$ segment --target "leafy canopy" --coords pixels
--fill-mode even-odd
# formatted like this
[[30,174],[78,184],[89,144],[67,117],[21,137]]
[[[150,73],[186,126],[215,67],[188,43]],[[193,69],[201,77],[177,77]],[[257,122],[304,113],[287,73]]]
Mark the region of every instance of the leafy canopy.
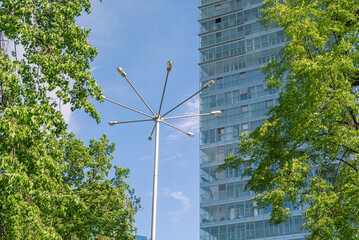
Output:
[[[76,18],[84,12],[90,13],[90,0],[2,0],[0,4],[0,239],[133,239],[133,223],[138,201],[133,195],[133,191],[124,181],[130,171],[112,165],[114,147],[105,136],[98,140],[92,139],[87,147],[72,134],[67,133],[67,126],[59,109],[59,104],[71,104],[73,110],[82,109],[99,122],[100,117],[88,98],[100,99],[102,91],[90,73],[90,63],[97,54],[97,50],[88,43],[89,30],[76,25]],[[107,178],[110,171],[114,172],[112,179]]]
[[307,221],[304,227],[310,230],[309,239],[359,239],[359,233],[359,157],[359,121],[358,117],[359,111],[358,87],[359,83],[359,53],[358,49],[359,39],[359,6],[356,0],[286,0],[282,1],[272,0],[264,0],[261,20],[267,24],[272,23],[284,29],[285,36],[289,42],[283,47],[281,59],[272,60],[263,70],[270,86],[282,89],[279,99],[279,104],[268,112],[268,120],[260,127],[248,134],[243,134],[240,138],[238,156],[229,156],[220,169],[230,167],[234,168],[244,163],[247,167],[246,176],[251,177],[247,187],[258,194],[254,199],[260,208],[272,206],[271,222],[276,224],[291,218],[290,210],[284,206],[289,202],[304,207]]

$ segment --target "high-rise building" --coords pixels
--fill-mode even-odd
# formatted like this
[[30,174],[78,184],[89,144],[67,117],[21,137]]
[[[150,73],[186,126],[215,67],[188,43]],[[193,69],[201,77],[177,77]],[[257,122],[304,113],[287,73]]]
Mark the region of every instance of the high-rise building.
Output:
[[148,240],[148,238],[144,236],[136,235],[136,240]]
[[219,173],[215,172],[217,167],[229,153],[236,153],[237,147],[237,138],[242,132],[251,131],[263,123],[266,117],[265,112],[275,105],[278,97],[278,91],[274,89],[267,89],[263,74],[259,72],[259,68],[278,55],[285,41],[281,29],[274,27],[266,31],[263,25],[257,21],[260,15],[262,0],[200,0],[200,36],[200,82],[202,87],[210,80],[215,80],[215,85],[200,94],[201,114],[215,110],[223,110],[222,114],[218,116],[203,116],[200,121],[201,134],[200,145],[200,167],[201,171],[200,192],[200,240],[207,240],[274,239],[304,239],[307,233],[301,229],[303,222],[302,217],[303,211],[288,205],[292,210],[293,218],[287,222],[276,226],[269,224],[271,209],[261,210],[253,210],[253,204],[250,200],[255,194],[244,190],[247,179],[242,179],[243,166],[236,170],[232,169]]

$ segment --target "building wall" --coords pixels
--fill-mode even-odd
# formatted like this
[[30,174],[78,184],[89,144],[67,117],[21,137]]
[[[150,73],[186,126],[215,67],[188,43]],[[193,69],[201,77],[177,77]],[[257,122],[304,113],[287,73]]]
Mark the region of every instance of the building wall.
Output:
[[296,209],[292,206],[287,206],[293,210],[293,219],[277,226],[270,225],[268,222],[271,209],[261,210],[253,210],[253,202],[248,201],[254,196],[253,192],[243,190],[248,179],[242,179],[243,166],[236,170],[229,170],[217,173],[216,168],[229,153],[236,153],[238,136],[243,132],[250,131],[261,125],[266,118],[263,114],[277,103],[278,93],[277,89],[268,89],[264,81],[264,76],[258,71],[261,66],[274,58],[278,58],[278,54],[285,41],[282,35],[282,29],[272,28],[266,31],[263,24],[257,22],[259,16],[262,0],[200,0],[200,15],[200,50],[200,83],[203,87],[209,80],[214,80],[216,85],[203,91],[200,96],[201,114],[217,110],[223,110],[222,114],[218,116],[207,116],[201,117],[200,124],[201,131],[200,146],[200,229],[200,240],[276,239],[304,239],[306,233],[301,229],[302,221],[302,209]]

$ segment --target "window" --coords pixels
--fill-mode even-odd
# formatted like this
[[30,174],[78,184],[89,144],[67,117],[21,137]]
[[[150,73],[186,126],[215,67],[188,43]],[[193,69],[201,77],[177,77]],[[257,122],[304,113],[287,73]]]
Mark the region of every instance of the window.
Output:
[[219,216],[219,220],[222,221],[226,220],[226,206],[224,203],[223,205],[219,205],[218,210]]
[[241,106],[241,112],[244,113],[244,112],[248,112],[248,105],[244,105],[246,106]]
[[233,91],[233,103],[235,103],[239,102],[239,91],[237,90],[235,91]]
[[248,88],[242,88],[241,90],[240,88],[240,93],[243,94],[247,94],[248,92]]
[[264,86],[262,85],[257,85],[256,88],[257,93],[257,97],[261,97],[264,96]]
[[271,100],[267,100],[269,101],[265,101],[265,106],[266,108],[270,108],[273,107],[273,101]]
[[253,86],[254,87],[249,87],[248,90],[249,95],[248,98],[251,99],[255,98],[255,87]]
[[211,95],[213,96],[209,96],[209,107],[211,108],[216,107],[216,95]]
[[240,132],[239,125],[234,125],[233,128],[233,136],[234,138],[238,138],[241,131]]
[[226,184],[219,184],[218,187],[218,191],[223,192],[221,191],[226,191]]
[[248,99],[248,94],[241,94],[240,96],[240,100],[243,101]]
[[224,105],[224,94],[222,93],[223,94],[218,94],[216,98],[217,98],[217,106],[221,106]]
[[202,134],[202,142],[203,144],[214,143],[215,141],[215,130],[213,129],[211,130],[203,131]]
[[223,77],[219,78],[216,79],[216,83],[217,89],[222,89],[223,87]]
[[224,128],[218,128],[217,131],[217,141],[221,141],[226,139],[223,139],[223,136],[225,132]]
[[218,128],[217,130],[217,134],[220,135],[224,134],[224,128]]
[[215,18],[215,23],[221,23],[222,21],[222,19],[221,18],[217,18],[216,20]]
[[216,34],[216,38],[220,38],[222,36],[222,32],[217,32]]
[[257,109],[264,109],[265,107],[265,106],[264,102],[258,102],[257,105]]
[[245,131],[249,129],[249,123],[243,123],[242,126],[242,130]]
[[232,92],[229,92],[225,93],[225,105],[228,105],[232,103]]
[[221,4],[217,4],[219,5],[215,5],[215,10],[218,11],[221,9]]

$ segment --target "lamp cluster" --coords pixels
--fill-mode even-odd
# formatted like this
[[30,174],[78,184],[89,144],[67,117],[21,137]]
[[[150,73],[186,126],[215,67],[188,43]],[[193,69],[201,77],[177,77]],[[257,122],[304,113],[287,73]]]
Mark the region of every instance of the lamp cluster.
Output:
[[130,110],[138,113],[147,117],[147,119],[134,120],[118,122],[119,121],[111,121],[107,123],[111,126],[119,124],[141,122],[150,121],[154,121],[155,124],[148,138],[149,142],[153,139],[152,135],[156,129],[155,140],[156,138],[155,145],[154,167],[153,184],[153,191],[152,210],[151,233],[151,240],[155,240],[156,226],[157,200],[158,170],[158,163],[159,141],[159,131],[160,123],[163,123],[193,138],[194,134],[183,130],[165,121],[166,120],[184,118],[201,116],[210,115],[217,115],[221,114],[221,111],[214,111],[207,113],[191,115],[180,116],[170,117],[164,117],[168,114],[180,106],[199,93],[204,89],[206,89],[214,85],[214,80],[210,81],[206,84],[198,91],[174,107],[165,113],[161,115],[161,111],[168,79],[169,73],[173,66],[173,62],[168,60],[167,65],[167,73],[159,108],[157,115],[147,103],[141,95],[127,77],[127,75],[124,70],[120,67],[117,68],[117,72],[126,79],[133,89],[143,102],[151,113],[152,114],[148,114],[114,101],[109,99],[104,96],[102,97],[103,99]]

